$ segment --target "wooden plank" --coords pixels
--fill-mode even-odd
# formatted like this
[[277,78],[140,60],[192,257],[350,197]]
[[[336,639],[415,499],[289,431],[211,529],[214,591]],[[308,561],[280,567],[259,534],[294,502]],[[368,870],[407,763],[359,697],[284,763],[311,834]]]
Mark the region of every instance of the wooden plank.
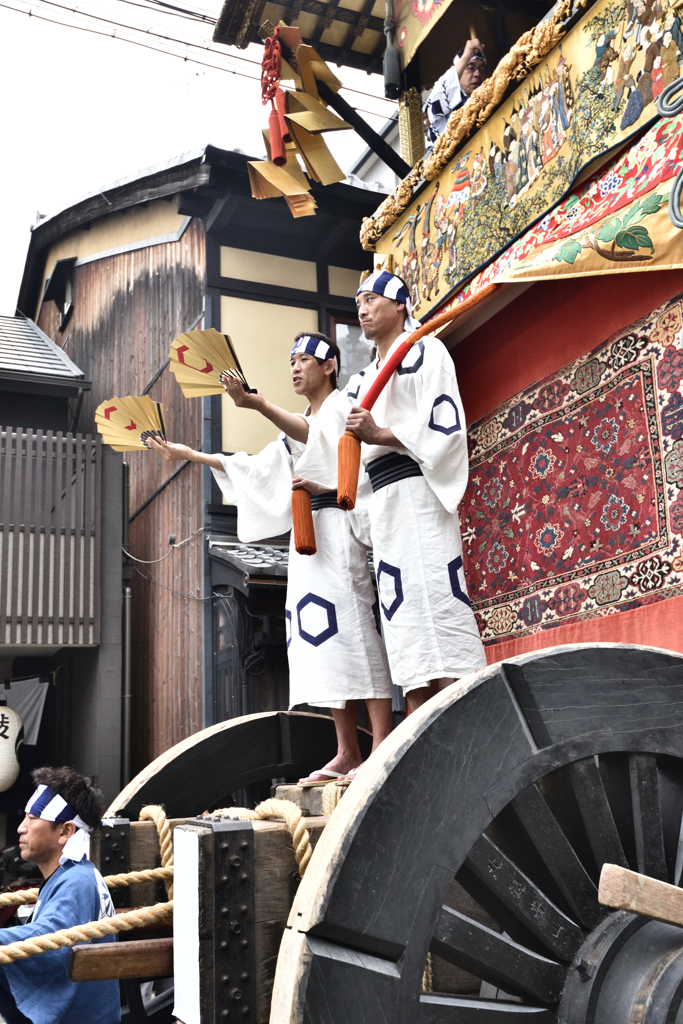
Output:
[[83,437],[83,484],[84,488],[83,501],[83,560],[82,571],[83,585],[81,613],[83,621],[83,643],[95,642],[91,632],[92,604],[91,589],[91,573],[93,568],[91,547],[95,530],[94,484],[96,471],[95,462],[95,447],[89,433]]
[[118,979],[135,979],[169,977],[173,975],[173,938],[158,938],[132,942],[117,942],[82,945],[73,947],[69,956],[69,978],[76,982]]
[[656,757],[650,754],[630,754],[629,761],[631,791],[636,848],[637,865],[640,872],[663,881],[669,880],[664,848],[663,828]]
[[44,447],[45,442],[43,429],[38,429],[35,436],[35,461],[34,465],[35,485],[35,495],[32,518],[33,540],[33,585],[31,619],[31,642],[35,644],[40,642],[39,624],[41,591],[40,580],[40,571],[42,563],[41,554],[41,544],[44,533],[43,529],[44,519],[44,496],[43,485],[45,468]]
[[556,1024],[557,1016],[545,1007],[532,1007],[501,1001],[491,1001],[487,1002],[446,996],[441,994],[425,993],[420,996],[419,1024]]
[[31,584],[35,585],[30,572],[31,538],[31,528],[35,505],[35,478],[33,452],[34,432],[32,428],[27,428],[24,437],[24,446],[25,456],[24,461],[20,463],[23,487],[22,504],[23,550],[22,566],[21,570],[22,578],[22,593],[21,608],[19,612],[19,622],[20,630],[17,638],[22,645],[29,642],[28,624],[29,616],[29,596],[31,589]]
[[73,548],[73,587],[72,600],[73,608],[70,635],[72,644],[82,644],[87,642],[85,622],[81,631],[86,583],[83,576],[83,547],[88,539],[84,519],[83,489],[84,481],[84,464],[86,457],[85,443],[81,435],[76,433],[73,438],[72,445],[74,469],[72,524]]
[[0,566],[0,643],[5,644],[8,640],[6,633],[6,622],[7,602],[10,583],[10,575],[8,571],[10,545],[11,539],[9,530],[11,514],[11,485],[13,462],[13,451],[12,428],[8,426],[5,429],[5,444],[3,460],[2,513],[3,538],[2,553],[2,558]]
[[[517,942],[525,942],[528,933],[537,938],[545,949],[562,959],[571,960],[583,941],[583,934],[578,925],[563,913],[526,874],[519,869],[485,833],[476,841],[457,878],[474,897],[504,928]],[[514,926],[524,926],[521,932]]]
[[565,978],[565,969],[559,964],[537,954],[448,907],[443,906],[438,917],[430,949],[445,959],[460,965],[482,979],[509,991],[522,992],[548,1005],[559,1001]]
[[70,626],[72,597],[72,583],[74,527],[74,496],[72,482],[74,451],[74,438],[71,432],[67,432],[64,439],[63,446],[62,520],[63,536],[64,567],[62,574],[62,643],[67,644],[73,643]]
[[602,916],[597,900],[597,890],[536,785],[531,785],[513,801],[514,811],[534,844],[572,911],[581,923],[592,928],[598,924]]
[[42,579],[40,599],[41,605],[41,642],[47,645],[50,641],[50,573],[53,562],[52,550],[56,550],[56,543],[53,539],[53,519],[52,510],[54,503],[54,496],[56,469],[55,465],[56,457],[56,443],[54,434],[52,430],[48,430],[46,434],[45,449],[45,478],[43,496],[43,507],[41,511],[41,529],[44,535],[42,556],[41,560],[42,568]]
[[12,523],[13,527],[12,538],[12,568],[11,579],[9,583],[11,596],[10,616],[10,643],[20,643],[20,637],[18,625],[18,605],[19,579],[21,572],[20,553],[21,535],[21,526],[24,518],[23,495],[23,487],[24,479],[22,454],[25,437],[23,429],[18,427],[16,433],[15,461],[14,465]]
[[54,461],[54,478],[53,513],[52,518],[54,542],[52,557],[53,580],[51,589],[52,593],[52,630],[51,643],[63,643],[63,631],[60,631],[60,614],[63,593],[62,586],[63,574],[61,566],[61,555],[63,548],[62,530],[64,502],[62,496],[64,492],[65,464],[65,442],[63,432],[59,431],[55,434]]
[[629,870],[613,864],[605,864],[602,869],[599,887],[599,900],[601,904],[616,909],[629,911],[663,922],[683,927],[683,890],[668,883]]

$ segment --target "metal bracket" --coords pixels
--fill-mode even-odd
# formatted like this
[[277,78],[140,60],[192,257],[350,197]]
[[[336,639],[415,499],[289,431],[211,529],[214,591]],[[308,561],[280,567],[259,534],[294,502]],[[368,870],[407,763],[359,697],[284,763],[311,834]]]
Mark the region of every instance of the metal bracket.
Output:
[[213,938],[214,960],[214,1024],[227,1020],[255,1024],[256,1012],[254,881],[254,834],[251,822],[205,819],[203,823],[209,826],[213,833],[214,903]]
[[[130,822],[128,818],[117,817],[103,820],[100,838],[100,871],[104,875],[130,872]],[[115,908],[126,907],[130,906],[130,892],[129,887],[111,890],[112,900]]]

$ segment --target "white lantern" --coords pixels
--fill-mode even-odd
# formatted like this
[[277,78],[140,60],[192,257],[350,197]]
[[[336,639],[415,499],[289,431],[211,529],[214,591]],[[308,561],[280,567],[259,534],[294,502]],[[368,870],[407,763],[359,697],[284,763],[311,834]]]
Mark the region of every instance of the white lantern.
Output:
[[0,792],[6,791],[13,785],[17,778],[20,770],[20,766],[17,757],[18,748],[23,742],[24,726],[20,714],[8,706],[4,700],[0,700]]

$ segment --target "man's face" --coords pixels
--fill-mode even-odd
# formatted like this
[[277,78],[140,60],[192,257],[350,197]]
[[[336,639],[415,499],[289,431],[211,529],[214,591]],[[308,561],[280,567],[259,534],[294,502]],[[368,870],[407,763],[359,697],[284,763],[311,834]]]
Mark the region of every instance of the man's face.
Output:
[[59,839],[62,830],[59,824],[28,814],[27,813],[18,829],[21,858],[39,865],[49,862],[56,855],[61,855],[61,846]]
[[402,331],[405,317],[405,305],[396,301],[372,292],[363,291],[356,298],[359,322],[365,336],[369,340],[381,339],[385,335],[395,330],[398,325]]
[[486,66],[481,59],[473,57],[468,62],[459,78],[460,86],[464,93],[469,96],[474,90],[487,76]]
[[327,360],[320,365],[314,356],[304,352],[293,355],[290,360],[290,368],[293,387],[296,394],[306,397],[313,394],[324,385],[325,381],[330,376],[329,369],[331,365],[334,369],[334,364],[332,360]]

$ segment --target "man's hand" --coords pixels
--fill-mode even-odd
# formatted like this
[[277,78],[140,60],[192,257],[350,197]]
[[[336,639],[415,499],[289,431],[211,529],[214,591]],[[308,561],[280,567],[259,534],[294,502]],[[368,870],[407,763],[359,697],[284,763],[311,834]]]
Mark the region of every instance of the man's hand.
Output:
[[266,401],[263,395],[259,391],[255,394],[246,392],[241,382],[237,378],[233,377],[223,372],[220,377],[220,381],[237,407],[253,409],[257,411],[262,411]]
[[294,490],[303,489],[312,495],[317,495],[325,493],[326,489],[320,485],[304,479],[299,476],[295,475],[292,481],[292,489]]
[[463,50],[463,55],[462,59],[465,65],[474,56],[478,56],[485,53],[485,46],[482,42],[475,38],[467,41]]
[[390,428],[382,428],[377,425],[369,411],[359,406],[354,406],[349,414],[346,425],[346,429],[353,432],[359,440],[371,445],[398,447],[399,443]]
[[178,461],[189,460],[194,453],[193,449],[185,445],[172,443],[161,439],[150,436],[146,440],[147,447],[160,452],[165,460],[170,461]]

